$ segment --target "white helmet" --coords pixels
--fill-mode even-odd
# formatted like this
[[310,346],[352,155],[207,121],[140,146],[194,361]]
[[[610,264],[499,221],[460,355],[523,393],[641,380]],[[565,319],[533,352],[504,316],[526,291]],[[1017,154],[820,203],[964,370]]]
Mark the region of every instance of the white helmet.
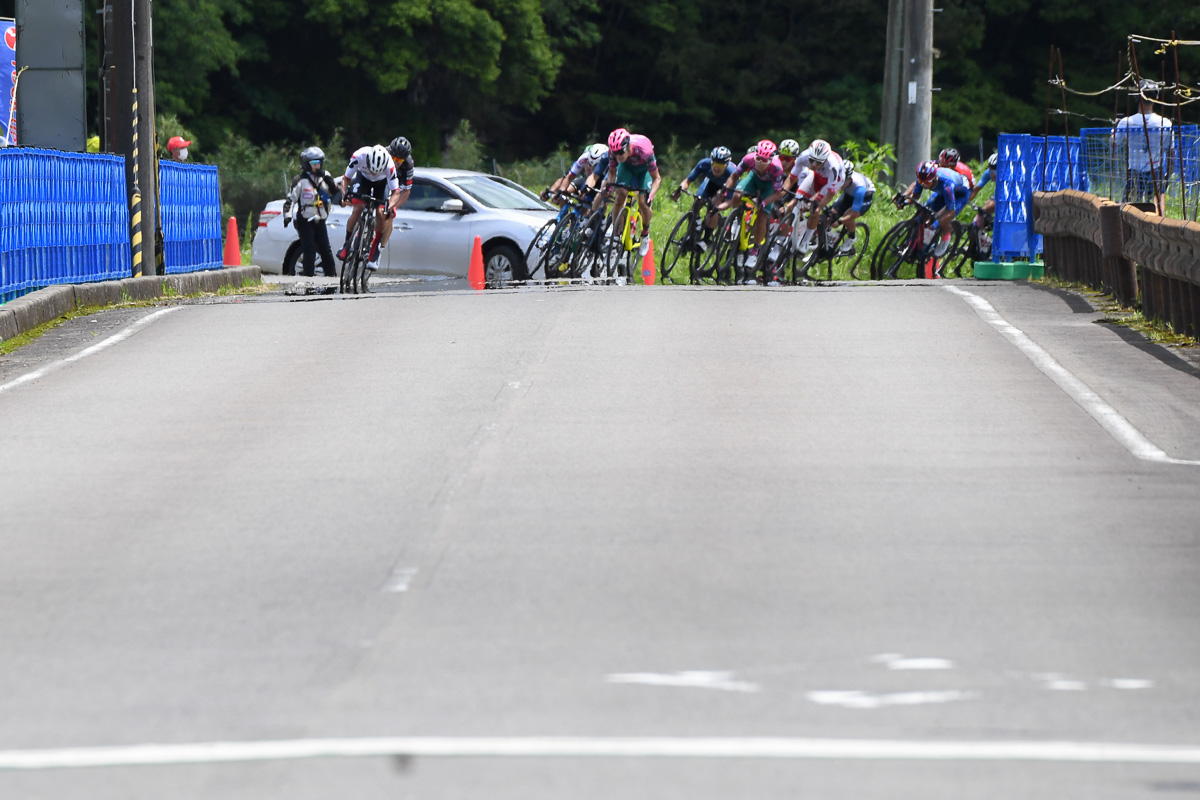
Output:
[[369,172],[378,174],[385,171],[389,162],[391,161],[391,157],[386,149],[380,145],[376,145],[368,152],[366,167]]
[[825,140],[817,139],[812,142],[808,151],[808,157],[811,164],[816,165],[822,165],[827,161],[831,152],[831,146]]
[[588,160],[593,164],[594,164],[604,157],[610,151],[606,144],[600,143],[596,143],[587,148],[586,153]]

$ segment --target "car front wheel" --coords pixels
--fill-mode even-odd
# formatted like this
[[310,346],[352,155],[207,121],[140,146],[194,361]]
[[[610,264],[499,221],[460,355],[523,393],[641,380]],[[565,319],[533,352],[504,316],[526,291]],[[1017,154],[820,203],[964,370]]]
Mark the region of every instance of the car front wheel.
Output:
[[514,246],[504,243],[500,243],[488,247],[485,253],[485,276],[488,286],[499,286],[506,282],[527,278],[525,261],[519,250]]

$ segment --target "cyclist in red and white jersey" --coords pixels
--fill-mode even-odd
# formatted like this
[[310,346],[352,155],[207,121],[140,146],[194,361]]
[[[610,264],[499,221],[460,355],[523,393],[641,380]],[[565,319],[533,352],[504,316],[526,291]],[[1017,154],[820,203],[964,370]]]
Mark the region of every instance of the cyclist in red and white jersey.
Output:
[[975,184],[975,178],[972,171],[968,165],[960,160],[960,155],[955,148],[947,148],[940,151],[937,161],[939,166],[955,170],[965,178],[970,190],[974,192]]
[[379,240],[369,257],[368,270],[377,270],[380,252],[390,237],[392,227],[389,222],[400,204],[401,192],[394,161],[388,150],[380,145],[360,147],[352,156],[341,181],[343,205],[352,204],[353,208],[347,221],[346,240],[338,256],[344,262],[348,255],[349,240],[364,206],[369,204],[376,212],[375,230]]
[[784,185],[785,190],[795,187],[797,199],[803,198],[811,201],[811,207],[806,219],[806,226],[798,245],[802,253],[811,249],[812,240],[816,230],[821,209],[836,197],[842,189],[845,179],[844,165],[841,156],[834,152],[828,142],[820,139],[813,141],[808,149],[798,157],[794,166]]

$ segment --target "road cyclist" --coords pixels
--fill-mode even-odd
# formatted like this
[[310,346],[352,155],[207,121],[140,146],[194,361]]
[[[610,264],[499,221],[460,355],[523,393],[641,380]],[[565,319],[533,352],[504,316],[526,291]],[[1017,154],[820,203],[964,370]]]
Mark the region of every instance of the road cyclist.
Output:
[[919,200],[924,190],[931,190],[934,196],[929,205],[929,209],[935,216],[934,231],[940,231],[940,240],[933,250],[933,256],[939,259],[943,258],[951,247],[953,233],[953,220],[966,205],[970,192],[966,179],[960,172],[944,167],[939,167],[936,162],[930,160],[922,163],[917,170],[917,181],[911,196],[911,200]]
[[975,186],[975,178],[973,172],[967,164],[961,160],[959,152],[954,148],[947,148],[940,151],[937,161],[939,167],[945,167],[957,171],[967,182],[969,189],[973,190]]
[[[796,199],[791,202],[808,201],[805,229],[801,232],[797,245],[798,252],[803,255],[815,246],[813,241],[822,209],[838,196],[845,179],[844,163],[842,159],[825,140],[817,139],[798,158],[783,186],[786,191],[794,187]],[[791,211],[790,205],[785,211]]]
[[652,218],[652,205],[662,180],[657,164],[653,144],[647,136],[631,133],[626,128],[618,128],[611,132],[607,141],[610,158],[608,170],[608,182],[613,188],[614,205],[612,215],[614,222],[614,235],[620,235],[621,221],[630,190],[636,193],[640,216],[641,230],[634,232],[639,240],[638,257],[645,257],[649,247],[649,229]]
[[347,222],[346,240],[337,258],[345,262],[350,254],[351,237],[364,207],[370,206],[375,216],[375,235],[365,267],[369,272],[378,269],[378,258],[391,233],[390,220],[399,206],[401,193],[395,164],[389,151],[381,145],[360,147],[352,156],[341,181],[343,205],[350,204],[352,209]]
[[[769,206],[783,196],[782,188],[785,173],[774,141],[763,139],[746,154],[727,180],[726,187],[733,191],[730,198],[716,204],[716,210],[723,211],[738,205],[742,211],[730,215],[723,226],[720,241],[722,252],[714,255],[718,270],[722,269],[724,261],[733,260],[733,282],[745,285],[757,284],[758,254],[766,238]],[[769,269],[764,271],[764,283],[778,286],[779,278]]]
[[727,147],[718,146],[713,148],[707,157],[699,160],[688,175],[671,195],[673,200],[678,201],[682,193],[688,192],[692,184],[699,182],[693,196],[692,211],[698,213],[701,207],[707,205],[708,209],[703,221],[702,239],[697,243],[701,252],[707,250],[713,233],[719,226],[721,219],[719,214],[712,205],[706,202],[715,197],[726,197],[731,193],[726,184],[733,153]]
[[609,152],[607,145],[600,143],[595,143],[584,150],[565,173],[541,194],[543,200],[557,199],[553,201],[561,204],[562,200],[558,193],[572,194],[581,191],[592,175],[597,165]]

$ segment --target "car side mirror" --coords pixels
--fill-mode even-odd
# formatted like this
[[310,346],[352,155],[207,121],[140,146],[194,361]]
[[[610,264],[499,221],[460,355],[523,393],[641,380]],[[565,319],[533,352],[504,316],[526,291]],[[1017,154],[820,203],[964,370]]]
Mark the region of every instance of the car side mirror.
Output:
[[444,212],[455,213],[463,213],[464,209],[464,204],[461,199],[453,198],[444,201],[440,207],[440,210]]

